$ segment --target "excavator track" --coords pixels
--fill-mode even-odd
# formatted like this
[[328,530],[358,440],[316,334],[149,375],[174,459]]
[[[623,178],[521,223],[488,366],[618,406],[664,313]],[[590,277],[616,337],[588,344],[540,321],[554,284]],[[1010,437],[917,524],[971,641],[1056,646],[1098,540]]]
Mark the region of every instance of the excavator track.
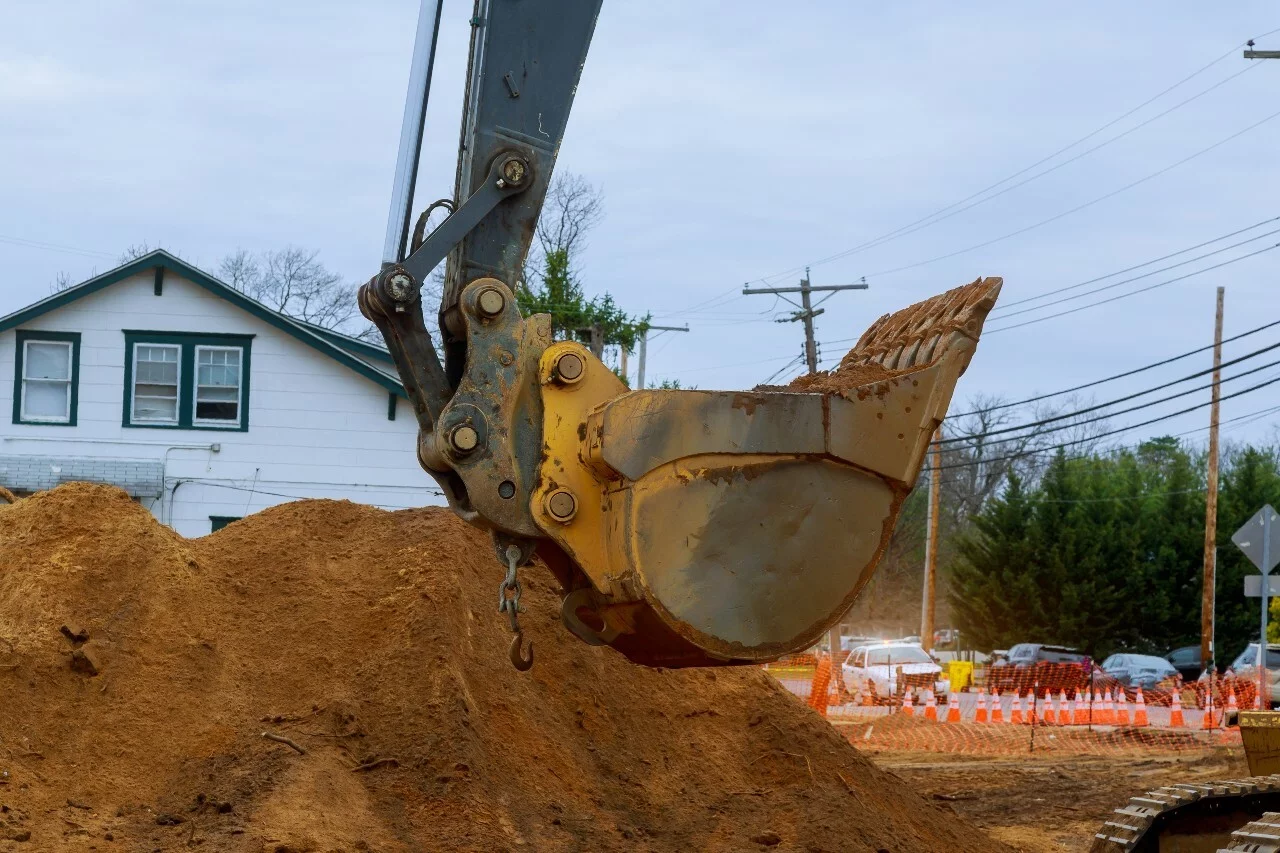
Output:
[[1226,850],[1244,853],[1280,853],[1280,781],[1280,774],[1227,781],[1166,786],[1132,798],[1125,806],[1118,808],[1095,835],[1090,853],[1221,853]]
[[1280,853],[1280,813],[1266,813],[1259,819],[1232,833],[1232,844],[1224,850],[1241,853]]

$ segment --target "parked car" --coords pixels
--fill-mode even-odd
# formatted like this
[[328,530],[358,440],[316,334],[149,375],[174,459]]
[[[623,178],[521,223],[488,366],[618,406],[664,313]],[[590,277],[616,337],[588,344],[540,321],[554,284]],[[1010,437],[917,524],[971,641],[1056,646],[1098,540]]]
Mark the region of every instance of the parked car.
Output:
[[[1273,708],[1280,706],[1280,644],[1267,644],[1266,665],[1268,672],[1270,700]],[[1236,676],[1246,679],[1256,679],[1259,654],[1259,643],[1249,643],[1246,648],[1232,663],[1230,668]]]
[[842,636],[840,641],[841,649],[845,651],[851,651],[855,648],[880,642],[879,638],[859,636]]
[[988,672],[988,683],[1002,692],[1011,689],[1028,689],[1031,685],[1028,681],[1031,674],[1027,671],[1041,664],[1065,664],[1078,665],[1081,669],[1082,679],[1087,681],[1091,668],[1090,658],[1076,649],[1064,646],[1035,643],[1020,643],[1011,647],[1003,660],[992,664]]
[[958,646],[960,633],[958,629],[947,628],[934,631],[933,644],[935,648],[951,646]]
[[1161,682],[1179,674],[1174,665],[1164,658],[1148,655],[1122,653],[1109,656],[1101,665],[1102,670],[1117,681],[1124,687],[1139,687],[1149,690]]
[[918,644],[902,642],[889,642],[855,648],[849,656],[843,666],[844,680],[851,689],[864,685],[869,681],[878,696],[887,697],[899,695],[900,690],[936,689],[943,668]]
[[1201,674],[1203,667],[1201,657],[1201,650],[1199,645],[1177,648],[1165,655],[1165,659],[1174,667],[1186,682],[1195,681]]

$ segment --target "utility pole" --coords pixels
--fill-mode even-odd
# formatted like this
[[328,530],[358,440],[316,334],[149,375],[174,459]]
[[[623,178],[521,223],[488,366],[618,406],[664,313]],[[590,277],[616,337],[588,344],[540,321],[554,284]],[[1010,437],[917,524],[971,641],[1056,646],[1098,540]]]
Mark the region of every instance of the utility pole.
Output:
[[1280,59],[1280,51],[1274,50],[1254,50],[1254,42],[1251,38],[1246,44],[1247,49],[1243,53],[1244,58],[1249,59]]
[[[814,318],[826,310],[816,307],[811,301],[811,294],[815,292],[830,292],[822,301],[839,291],[868,289],[869,285],[864,280],[854,284],[814,286],[810,283],[809,267],[805,268],[805,276],[797,287],[763,288],[752,289],[744,286],[743,295],[752,295],[767,294],[780,296],[800,309],[787,317],[778,319],[777,322],[803,322],[805,334],[805,356],[809,374],[816,373],[818,368],[817,347],[814,332]],[[796,293],[800,294],[801,302],[797,304],[783,294]]]
[[667,332],[689,332],[688,324],[682,327],[649,325],[642,333],[640,337],[638,363],[637,390],[645,390],[645,378],[648,335],[650,331]]
[[1219,426],[1220,376],[1224,299],[1224,288],[1220,285],[1217,289],[1214,340],[1213,371],[1208,458],[1206,512],[1203,563],[1201,659],[1202,669],[1212,665],[1215,656],[1214,639],[1214,607],[1216,583],[1216,536],[1219,470]]
[[936,572],[939,516],[940,512],[941,452],[942,429],[940,424],[933,437],[932,455],[930,471],[929,496],[927,507],[927,530],[923,592],[922,601],[921,644],[925,651],[931,651],[935,626],[936,596]]

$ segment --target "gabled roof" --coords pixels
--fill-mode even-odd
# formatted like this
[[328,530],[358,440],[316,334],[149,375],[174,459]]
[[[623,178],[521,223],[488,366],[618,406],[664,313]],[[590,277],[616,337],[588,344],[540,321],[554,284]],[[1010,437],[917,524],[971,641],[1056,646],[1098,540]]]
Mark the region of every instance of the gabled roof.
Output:
[[[14,328],[139,273],[159,268],[170,270],[260,319],[279,330],[324,354],[400,396],[407,396],[386,350],[345,335],[293,319],[263,304],[164,250],[155,250],[135,260],[44,299],[0,319],[0,333]],[[352,354],[353,349],[389,365],[384,369],[370,364]]]

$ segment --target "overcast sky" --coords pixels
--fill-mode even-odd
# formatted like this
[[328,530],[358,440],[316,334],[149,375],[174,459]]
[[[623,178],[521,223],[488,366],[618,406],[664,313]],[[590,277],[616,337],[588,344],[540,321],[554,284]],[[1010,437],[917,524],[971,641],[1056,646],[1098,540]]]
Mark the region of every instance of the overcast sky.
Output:
[[[998,189],[1005,189],[1105,142],[1097,151],[933,225],[812,268],[814,284],[844,284],[865,275],[872,289],[836,295],[817,322],[820,341],[854,338],[879,315],[982,275],[1003,275],[1006,303],[1113,273],[1280,216],[1280,117],[1258,124],[1280,109],[1280,61],[1247,62],[1237,49],[1244,40],[1280,27],[1274,2],[862,3],[681,0],[605,0],[559,163],[604,188],[606,213],[581,262],[587,292],[610,291],[627,310],[693,330],[652,341],[648,374],[706,388],[751,388],[799,356],[801,326],[773,322],[784,307],[769,297],[731,297],[749,280],[793,284],[804,264],[844,252],[930,215],[1025,169],[1224,57],[1160,99]],[[44,296],[61,271],[78,280],[110,268],[128,244],[162,246],[209,270],[235,248],[309,247],[356,285],[378,267],[417,9],[415,0],[44,3],[8,0],[0,41],[0,315]],[[1227,335],[1280,318],[1274,293],[1279,249],[1122,300],[984,338],[958,398],[991,393],[1013,399],[1078,384],[1212,342],[1214,287],[1225,284]],[[451,194],[471,0],[448,0],[418,194],[420,203]],[[1136,289],[1276,245],[1278,222],[1082,289],[1100,287],[1249,239],[1253,242],[1090,297],[1006,320],[1007,325]],[[1104,400],[1208,365],[1205,355],[1095,391]],[[1224,419],[1280,405],[1280,384],[1224,402]],[[1203,410],[1132,434],[1190,431],[1208,422]],[[1228,346],[1227,357],[1280,340],[1279,328]],[[1207,399],[1207,392],[1115,421],[1117,426]],[[1232,437],[1264,436],[1275,418],[1236,422]],[[1280,374],[1275,367],[1223,387],[1227,394]],[[838,360],[847,342],[821,348],[828,366]],[[1258,44],[1280,49],[1280,32]]]

